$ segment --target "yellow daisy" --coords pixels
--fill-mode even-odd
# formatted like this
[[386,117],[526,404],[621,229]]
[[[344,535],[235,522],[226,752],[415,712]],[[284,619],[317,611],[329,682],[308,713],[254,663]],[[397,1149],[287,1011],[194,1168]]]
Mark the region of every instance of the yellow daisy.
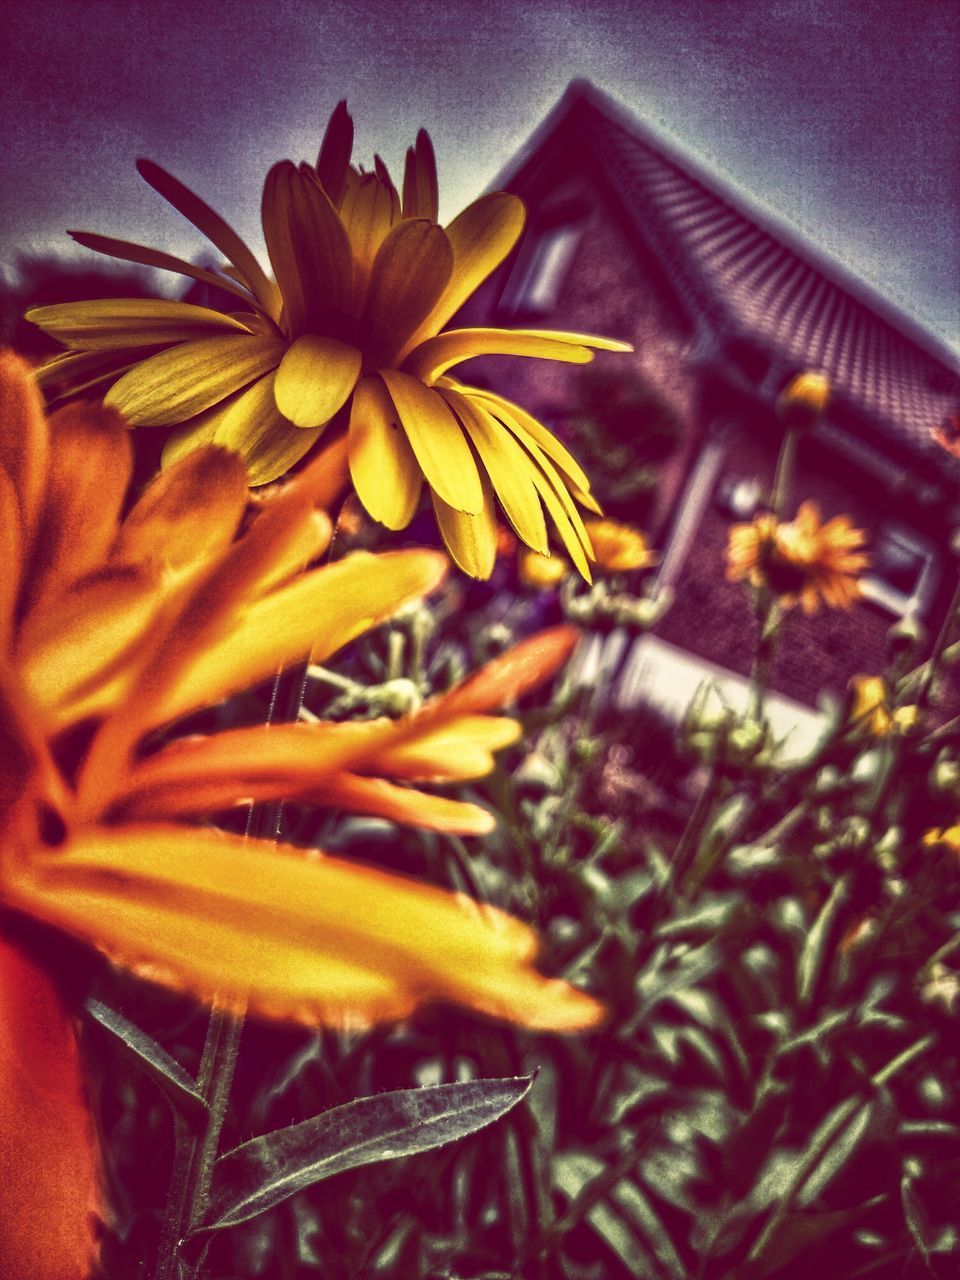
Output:
[[750,523],[735,525],[730,532],[727,556],[727,578],[731,581],[746,580],[755,587],[765,586],[775,593],[783,607],[790,608],[799,603],[805,614],[817,613],[821,600],[830,607],[849,608],[860,595],[858,573],[868,565],[868,558],[860,549],[866,541],[864,531],[853,527],[849,516],[840,515],[822,524],[817,503],[807,501],[802,503],[793,521],[783,523],[770,513],[761,513]]
[[[609,519],[585,521],[585,527],[592,546],[596,570],[606,574],[625,573],[650,567],[658,562],[659,554],[651,549],[644,534],[635,527]],[[526,585],[535,589],[545,589],[559,584],[572,571],[569,562],[561,555],[548,556],[526,549],[519,556],[518,571],[521,581]]]
[[113,256],[179,272],[226,291],[237,300],[233,313],[173,301],[102,300],[36,308],[28,317],[69,347],[40,372],[43,385],[61,394],[112,381],[106,400],[136,426],[177,426],[164,452],[165,465],[203,442],[221,443],[243,454],[254,486],[275,479],[303,456],[337,415],[348,424],[350,472],[359,497],[371,515],[390,529],[403,529],[413,517],[426,481],[444,540],[458,565],[473,576],[488,577],[495,559],[497,503],[521,539],[540,553],[548,551],[545,512],[579,571],[589,578],[590,543],[576,504],[598,511],[583,470],[549,431],[520,407],[493,393],[458,383],[449,370],[475,355],[510,354],[585,363],[596,349],[629,351],[627,343],[579,334],[485,328],[445,329],[452,316],[513,248],[524,224],[523,204],[503,191],[481,197],[444,228],[437,224],[437,178],[432,146],[425,131],[408,152],[401,195],[378,157],[373,174],[351,166],[353,125],[342,102],[331,116],[316,166],[282,161],[269,170],[263,190],[262,224],[275,279],[268,276],[236,233],[198,197],[153,162],[139,161],[140,174],[210,239],[231,264],[216,274],[152,249],[89,233],[72,233],[81,244]]

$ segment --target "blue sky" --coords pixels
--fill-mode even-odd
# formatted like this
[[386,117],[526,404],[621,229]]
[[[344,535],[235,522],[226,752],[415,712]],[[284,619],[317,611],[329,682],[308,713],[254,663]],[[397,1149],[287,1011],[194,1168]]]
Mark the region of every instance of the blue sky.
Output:
[[960,6],[949,0],[650,0],[630,6],[592,0],[517,3],[418,0],[391,8],[290,0],[237,0],[188,4],[164,0],[0,0],[5,29],[0,108],[8,130],[0,161],[0,262],[9,265],[17,251],[71,250],[66,227],[115,233],[192,257],[203,242],[135,175],[134,158],[147,154],[190,184],[257,244],[260,186],[268,164],[284,156],[313,159],[328,112],[345,95],[357,123],[358,159],[378,151],[395,168],[421,123],[430,130],[437,148],[445,213],[450,215],[487,186],[575,77],[588,77],[795,227],[960,351]]

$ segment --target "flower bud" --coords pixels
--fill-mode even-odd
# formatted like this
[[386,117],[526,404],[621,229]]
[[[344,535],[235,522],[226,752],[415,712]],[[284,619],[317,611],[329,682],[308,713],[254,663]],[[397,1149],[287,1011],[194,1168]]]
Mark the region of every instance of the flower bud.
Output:
[[824,412],[830,396],[830,383],[824,374],[808,370],[796,375],[782,391],[776,403],[776,412],[787,429],[807,429],[813,427]]

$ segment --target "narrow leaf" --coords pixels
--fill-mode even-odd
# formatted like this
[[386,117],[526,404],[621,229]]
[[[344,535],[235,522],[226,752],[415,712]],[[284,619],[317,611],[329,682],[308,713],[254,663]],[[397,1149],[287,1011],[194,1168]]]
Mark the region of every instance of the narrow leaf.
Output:
[[467,1136],[502,1117],[528,1093],[533,1077],[516,1077],[393,1091],[353,1101],[246,1143],[223,1156],[216,1164],[210,1203],[201,1231],[217,1230],[243,1223],[270,1209],[297,1192],[345,1170],[426,1151]]
[[207,1105],[188,1072],[151,1037],[120,1014],[101,1002],[91,998],[85,1002],[85,1011],[89,1017],[123,1043],[160,1087],[174,1107],[193,1120],[202,1119],[207,1110]]

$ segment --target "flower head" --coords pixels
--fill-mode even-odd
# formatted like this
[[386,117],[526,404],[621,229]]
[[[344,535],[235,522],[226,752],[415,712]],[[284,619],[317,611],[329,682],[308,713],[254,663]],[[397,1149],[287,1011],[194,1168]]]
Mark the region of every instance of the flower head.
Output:
[[819,420],[827,406],[830,396],[830,384],[826,376],[820,372],[808,370],[794,376],[778,397],[776,408],[781,419],[788,428],[801,429],[811,427]]
[[[178,737],[170,725],[312,653],[317,661],[441,581],[445,558],[435,552],[358,553],[323,567],[303,570],[325,547],[331,528],[313,502],[327,492],[343,459],[325,454],[251,513],[244,468],[236,454],[209,444],[169,467],[124,514],[131,463],[130,438],[113,411],[74,404],[45,419],[33,380],[19,361],[0,355],[0,541],[6,568],[0,593],[0,907],[0,1151],[5,1155],[0,1227],[0,1272],[55,1280],[66,1258],[83,1274],[95,1165],[83,1101],[70,1019],[44,968],[20,948],[6,921],[30,917],[155,980],[272,1015],[312,1023],[401,1017],[427,998],[448,998],[497,1015],[558,1029],[588,1024],[598,1015],[590,999],[534,972],[535,938],[518,920],[429,886],[337,859],[198,826],[202,815],[253,801],[292,798],[463,833],[489,829],[486,810],[409,787],[410,780],[461,780],[487,772],[495,750],[516,739],[516,722],[486,713],[555,669],[575,639],[568,627],[545,633],[401,720],[276,725]],[[59,1261],[23,1271],[32,1238],[45,1240]],[[22,1174],[22,1133],[33,1109],[38,1119]],[[62,1110],[63,1124],[49,1125],[50,1107]],[[57,1149],[36,1149],[45,1134]]]
[[37,308],[28,317],[69,346],[42,373],[43,384],[66,391],[112,381],[107,398],[135,426],[176,426],[163,455],[166,464],[203,442],[221,443],[242,453],[254,485],[277,478],[306,453],[335,417],[348,422],[350,473],[368,513],[392,530],[409,524],[426,482],[444,540],[457,563],[473,576],[488,577],[495,559],[497,504],[522,540],[538,551],[547,552],[546,513],[575,564],[589,577],[590,544],[576,504],[597,510],[584,471],[548,430],[516,404],[455,380],[450,369],[475,355],[511,354],[582,363],[593,359],[593,348],[626,351],[629,345],[603,338],[530,330],[446,329],[451,317],[514,247],[525,217],[520,199],[503,191],[481,197],[445,228],[438,225],[437,177],[432,145],[423,130],[408,153],[401,192],[378,157],[373,174],[351,166],[352,123],[342,102],[331,119],[315,166],[282,161],[268,172],[263,191],[263,229],[275,278],[269,278],[234,231],[193,193],[152,162],[140,161],[140,174],[199,228],[232,263],[225,274],[215,274],[156,251],[90,233],[73,233],[82,244],[115,256],[180,272],[230,293],[236,309],[229,313],[172,301],[110,300]]
[[842,514],[822,524],[817,503],[807,501],[802,503],[793,521],[783,523],[770,513],[762,513],[749,523],[735,525],[730,532],[727,556],[727,577],[729,581],[747,580],[752,586],[769,588],[787,609],[799,603],[805,613],[814,614],[822,601],[830,607],[849,608],[859,595],[858,573],[868,564],[868,557],[859,549],[866,543],[863,531],[852,526],[850,517]]
[[[644,533],[632,526],[608,519],[585,520],[585,527],[592,544],[596,570],[603,574],[626,573],[650,567],[658,562],[660,556],[650,548]],[[560,555],[546,556],[525,548],[519,558],[519,576],[525,584],[536,589],[544,589],[558,585],[571,571],[571,564]]]

